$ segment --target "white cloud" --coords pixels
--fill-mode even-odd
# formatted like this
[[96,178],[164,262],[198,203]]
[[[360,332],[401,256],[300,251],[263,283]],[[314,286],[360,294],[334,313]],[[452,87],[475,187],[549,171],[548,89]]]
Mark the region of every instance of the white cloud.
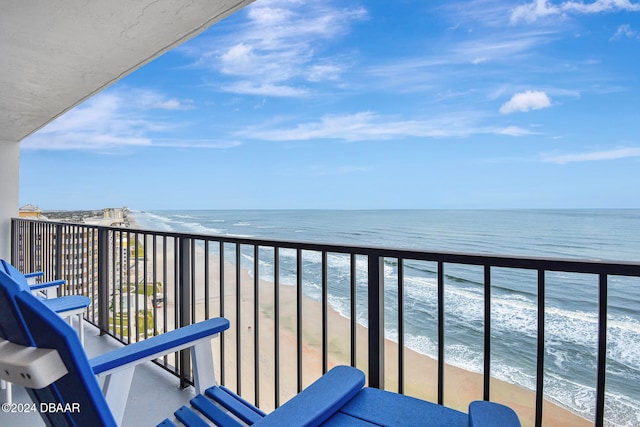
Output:
[[514,136],[520,136],[531,135],[535,133],[531,131],[517,126],[509,126],[498,130],[495,132],[503,135]]
[[579,153],[561,154],[545,154],[540,157],[543,162],[552,163],[563,164],[577,162],[594,161],[613,160],[627,158],[640,157],[640,147],[627,147],[623,148],[620,148],[608,150],[596,151]]
[[136,89],[132,91],[130,100],[134,102],[137,107],[141,109],[179,110],[190,110],[194,108],[193,101],[188,99],[182,100],[174,98],[168,98],[164,95],[155,91],[146,89]]
[[561,13],[559,7],[548,4],[548,0],[535,0],[530,3],[518,6],[513,11],[511,17],[511,22],[516,22],[520,21],[533,22],[539,18],[551,15],[555,15]]
[[234,93],[289,97],[307,96],[310,91],[307,84],[338,80],[348,65],[343,58],[322,56],[330,42],[348,33],[353,22],[364,19],[367,12],[362,8],[334,7],[324,2],[305,2],[285,0],[256,2],[247,8],[247,22],[236,30],[209,40],[206,46],[200,46],[197,65],[208,67],[234,80],[217,83],[220,90]]
[[[152,136],[155,132],[164,131],[177,126],[175,122],[153,118],[152,113],[159,111],[189,110],[193,108],[193,101],[170,98],[156,91],[136,89],[132,90],[124,90],[103,92],[63,115],[42,129],[21,142],[21,147],[25,149],[44,150],[85,150],[110,152],[129,147],[156,145]],[[176,146],[185,146],[182,142],[175,140]],[[157,145],[166,145],[166,142]]]
[[21,143],[21,147],[28,149],[69,150],[105,150],[117,147],[150,145],[151,141],[144,135],[154,125],[135,114],[123,114],[125,105],[121,96],[114,93],[106,93],[97,95],[81,105],[71,110],[50,124],[26,139]]
[[188,148],[196,148],[219,149],[232,148],[242,145],[241,141],[235,140],[222,140],[200,139],[184,139],[178,138],[174,139],[162,138],[162,139],[153,139],[153,146],[156,147]]
[[640,4],[629,0],[596,0],[596,1],[588,3],[577,1],[568,1],[560,4],[560,8],[565,11],[570,11],[587,14],[592,13],[612,12],[621,11],[640,11]]
[[253,47],[242,42],[231,47],[221,55],[220,60],[222,66],[221,71],[226,74],[230,74],[247,75],[255,72],[254,65],[256,61],[255,55],[253,52]]
[[639,39],[640,39],[640,32],[634,30],[628,25],[623,25],[619,26],[616,32],[611,38],[611,40],[615,40],[624,38]]
[[589,3],[578,1],[566,1],[554,3],[549,0],[534,0],[529,3],[514,8],[511,15],[511,21],[516,22],[521,21],[532,22],[544,17],[553,15],[578,14],[589,14],[628,11],[640,11],[640,4],[629,0],[597,0]]
[[303,97],[308,95],[309,91],[304,88],[300,88],[292,86],[268,83],[258,83],[242,80],[226,85],[225,90],[232,93],[250,95],[270,96],[277,97]]
[[311,82],[334,81],[338,80],[344,69],[344,67],[338,64],[319,64],[315,65],[311,65],[307,70],[306,79]]
[[[455,92],[463,92],[481,94],[491,91],[494,85],[501,85],[513,78],[510,71],[513,65],[520,66],[537,57],[536,49],[547,44],[556,36],[554,31],[547,28],[539,29],[515,29],[511,27],[508,31],[501,29],[489,32],[479,31],[470,36],[446,38],[434,44],[438,46],[426,54],[420,52],[414,56],[402,57],[386,56],[366,64],[359,72],[360,79],[350,82],[350,89],[357,89],[365,93],[385,91],[414,94],[418,92],[428,92],[430,99],[435,99],[434,93],[441,93],[444,88],[455,88]],[[535,70],[539,64],[533,64],[527,69]]]
[[547,108],[551,106],[551,101],[545,92],[541,91],[524,91],[526,92],[517,93],[507,102],[501,106],[500,111],[503,114],[509,114],[515,112],[526,112],[532,110]]
[[402,120],[392,116],[387,116],[368,111],[342,115],[326,115],[315,121],[300,123],[287,127],[275,127],[271,125],[244,129],[235,133],[235,137],[240,138],[274,141],[301,141],[321,139],[331,139],[347,141],[367,141],[396,140],[406,138],[436,138],[465,137],[476,134],[491,134],[517,136],[531,134],[527,130],[516,127],[500,128],[485,126],[477,124],[485,117],[480,113],[467,111],[420,120],[416,119]]

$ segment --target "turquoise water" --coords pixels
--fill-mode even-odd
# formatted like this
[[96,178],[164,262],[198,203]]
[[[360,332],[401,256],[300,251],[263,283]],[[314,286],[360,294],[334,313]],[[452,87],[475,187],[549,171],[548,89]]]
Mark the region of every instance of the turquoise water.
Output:
[[[640,262],[640,210],[492,210],[308,211],[243,210],[239,211],[134,211],[136,218],[143,228],[151,229],[275,239],[457,252],[627,261]],[[587,418],[592,418],[595,411],[595,393],[597,322],[597,277],[564,273],[547,273],[547,288],[545,322],[545,393],[548,398]],[[530,389],[535,388],[536,308],[536,272],[494,268],[492,272],[492,375]],[[608,426],[640,426],[640,279],[610,277],[606,417]],[[476,372],[482,372],[483,290],[481,268],[446,265],[446,336],[445,361]],[[436,269],[433,263],[407,262],[405,269],[406,344],[419,352],[435,357],[437,352],[437,294]],[[335,309],[347,316],[349,312],[348,286],[349,268],[348,259],[339,255],[329,255],[329,301]],[[320,298],[320,254],[304,253],[305,291],[311,298]],[[283,284],[295,284],[295,253],[282,250],[280,279]],[[272,253],[261,251],[260,274],[268,280],[273,276]],[[396,339],[395,306],[386,307],[388,338]],[[385,267],[385,281],[397,283],[396,265],[390,260]],[[364,289],[366,278],[366,263],[357,263],[358,286]],[[253,269],[253,253],[242,254],[243,266]],[[389,288],[387,301],[393,301],[394,289]],[[366,315],[361,313],[357,320],[366,325]]]

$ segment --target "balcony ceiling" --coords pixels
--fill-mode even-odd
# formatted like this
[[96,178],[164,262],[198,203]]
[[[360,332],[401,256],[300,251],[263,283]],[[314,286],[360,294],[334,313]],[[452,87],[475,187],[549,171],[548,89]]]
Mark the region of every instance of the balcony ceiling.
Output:
[[214,23],[248,4],[254,0],[45,0],[3,0],[0,17],[0,141],[16,143],[83,101],[166,51],[196,35]]

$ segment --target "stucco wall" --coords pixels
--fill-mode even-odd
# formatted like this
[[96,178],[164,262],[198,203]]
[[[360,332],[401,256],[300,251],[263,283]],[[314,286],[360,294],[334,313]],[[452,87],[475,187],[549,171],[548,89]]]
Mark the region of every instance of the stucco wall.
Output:
[[10,260],[10,218],[18,216],[19,204],[19,169],[20,147],[18,142],[10,142],[0,140],[0,258]]

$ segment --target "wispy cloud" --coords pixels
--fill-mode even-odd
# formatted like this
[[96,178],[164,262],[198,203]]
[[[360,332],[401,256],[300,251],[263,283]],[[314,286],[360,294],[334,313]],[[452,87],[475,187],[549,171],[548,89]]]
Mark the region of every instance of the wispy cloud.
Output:
[[[180,124],[170,120],[162,120],[161,116],[154,115],[159,112],[169,113],[182,110],[190,110],[194,108],[193,101],[168,97],[156,91],[141,89],[123,89],[121,90],[104,92],[95,96],[83,104],[66,113],[44,128],[24,140],[21,144],[21,148],[36,150],[75,150],[113,152],[126,148],[146,146],[192,146],[196,142],[174,139],[154,140],[153,135],[160,132],[169,132]],[[214,141],[199,141],[200,146],[218,147],[221,143]]]
[[510,100],[501,106],[500,111],[503,114],[508,114],[516,112],[526,112],[532,110],[547,108],[551,106],[551,101],[545,92],[541,91],[526,91],[524,92],[514,94]]
[[458,46],[454,47],[455,58],[461,63],[467,63],[480,64],[488,61],[503,60],[507,59],[512,62],[514,56],[529,53],[534,49],[546,43],[553,37],[555,32],[547,29],[542,30],[515,32],[513,31],[488,35],[483,37],[479,37],[459,44]]
[[356,173],[367,172],[373,169],[369,166],[353,165],[316,165],[312,166],[310,171],[312,175],[320,176],[339,175],[344,175]]
[[153,143],[154,147],[188,148],[222,149],[240,146],[243,142],[236,140],[225,140],[205,139],[173,138],[175,139],[165,138],[154,138]]
[[627,38],[640,40],[640,32],[632,29],[630,25],[625,24],[618,27],[615,33],[611,38],[611,40],[617,40]]
[[[368,77],[352,84],[376,90],[390,90],[402,93],[412,93],[426,91],[441,91],[443,87],[463,87],[468,83],[474,85],[476,90],[486,92],[492,81],[506,82],[511,76],[506,74],[513,64],[530,56],[541,46],[545,45],[555,36],[555,32],[549,29],[529,30],[514,30],[509,31],[500,31],[467,36],[454,40],[440,40],[436,43],[439,48],[427,54],[422,53],[413,57],[387,57],[375,59],[360,72]],[[492,65],[501,63],[501,69]],[[478,80],[486,84],[477,85]]]
[[508,126],[500,129],[497,129],[495,133],[511,136],[523,136],[536,134],[533,131],[516,126]]
[[187,99],[170,98],[154,90],[142,89],[133,89],[130,94],[128,101],[135,107],[141,110],[145,110],[154,109],[158,110],[183,111],[195,109],[193,100]]
[[224,87],[224,91],[230,92],[242,95],[254,95],[278,97],[301,97],[309,95],[309,91],[307,88],[299,87],[283,84],[276,84],[264,82],[254,82],[247,80],[242,80],[227,84]]
[[324,139],[332,139],[346,141],[378,141],[418,137],[433,138],[466,137],[477,134],[491,134],[517,136],[531,134],[531,132],[516,126],[500,127],[483,125],[484,114],[478,112],[470,111],[461,111],[454,114],[444,115],[422,119],[401,119],[397,117],[378,114],[370,111],[365,111],[352,114],[338,115],[326,115],[315,121],[309,121],[292,125],[288,127],[269,125],[244,129],[235,133],[235,138],[242,138],[272,141],[302,141]]
[[511,21],[515,23],[520,21],[531,22],[536,21],[537,19],[555,15],[609,13],[627,11],[640,11],[640,3],[634,2],[630,0],[598,0],[591,2],[571,1],[553,2],[549,0],[534,0],[529,3],[514,8],[511,15]]
[[206,67],[233,79],[230,84],[226,81],[218,86],[219,90],[235,93],[282,97],[300,97],[310,94],[309,84],[339,79],[348,65],[342,58],[327,56],[324,45],[349,33],[351,25],[355,22],[366,18],[367,12],[361,7],[337,7],[325,2],[305,2],[294,0],[271,0],[254,3],[247,8],[246,23],[235,28],[230,36],[220,36],[196,48],[197,65]]
[[444,11],[447,18],[451,21],[452,25],[449,29],[456,29],[475,25],[479,23],[485,27],[501,28],[508,21],[511,12],[503,0],[469,0],[461,2],[446,2],[438,8]]
[[628,158],[640,157],[640,147],[625,147],[608,150],[594,151],[578,153],[558,154],[545,154],[541,155],[542,162],[562,164],[578,162],[614,160]]

